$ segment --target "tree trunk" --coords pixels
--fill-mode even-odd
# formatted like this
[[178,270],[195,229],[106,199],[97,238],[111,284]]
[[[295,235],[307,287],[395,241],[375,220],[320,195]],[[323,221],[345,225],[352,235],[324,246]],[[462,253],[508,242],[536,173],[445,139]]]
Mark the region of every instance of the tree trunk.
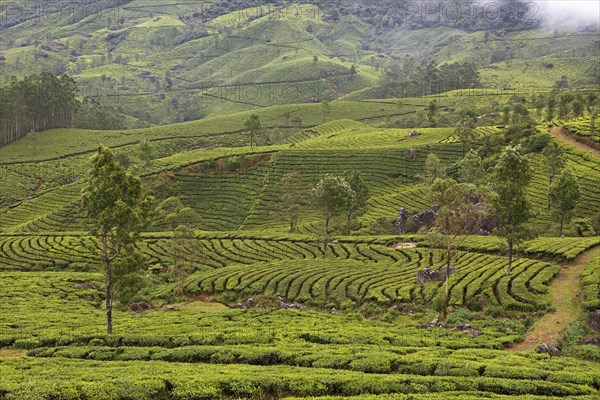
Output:
[[451,251],[450,244],[448,244],[447,251],[447,255],[445,277],[445,289],[444,306],[442,312],[442,319],[445,320],[447,316],[448,312],[449,302],[449,279],[450,275],[451,257]]
[[112,334],[112,297],[111,293],[112,289],[112,268],[110,264],[106,265],[107,270],[106,297],[106,302],[107,324],[107,332],[109,335]]
[[110,258],[108,256],[108,245],[107,241],[108,239],[106,235],[102,235],[102,241],[103,249],[102,247],[103,257],[105,261],[106,275],[106,303],[107,325],[107,332],[109,335],[112,334],[112,267]]
[[563,235],[564,216],[564,215],[563,211],[562,213],[561,211],[560,217],[560,221],[559,236],[562,237]]
[[329,222],[329,218],[327,218],[325,219],[324,230],[324,251],[324,256],[327,257],[328,244],[329,240],[328,235],[329,230],[328,229]]
[[509,242],[508,253],[508,264],[507,275],[510,275],[511,273],[512,264],[513,254],[513,238],[511,237],[508,242]]

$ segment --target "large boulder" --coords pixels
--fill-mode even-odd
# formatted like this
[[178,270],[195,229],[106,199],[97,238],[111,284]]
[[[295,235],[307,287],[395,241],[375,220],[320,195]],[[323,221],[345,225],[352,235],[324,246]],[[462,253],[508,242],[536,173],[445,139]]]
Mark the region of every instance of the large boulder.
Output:
[[554,346],[546,344],[547,343],[542,343],[542,345],[538,348],[537,352],[540,353],[545,353],[550,355],[550,357],[556,357],[561,356],[562,353],[560,349]]
[[[447,273],[447,267],[443,267],[439,269],[438,272],[442,277],[445,277]],[[455,267],[451,266],[450,265],[448,275],[451,275],[457,273],[458,271]]]
[[442,281],[444,280],[444,276],[439,273],[439,272],[429,268],[425,268],[417,273],[416,278],[416,282],[419,284],[423,284],[438,281]]
[[396,221],[395,225],[396,231],[399,234],[407,233],[407,228],[406,224],[410,216],[408,210],[403,207],[402,207],[399,212]]
[[440,208],[437,204],[429,209],[412,217],[414,224],[414,229],[417,231],[423,227],[431,227],[434,223],[437,217]]
[[589,314],[588,321],[588,323],[592,329],[597,330],[595,331],[600,331],[600,310],[597,310]]
[[411,138],[416,137],[420,135],[420,132],[416,130],[413,130],[409,132],[408,137]]

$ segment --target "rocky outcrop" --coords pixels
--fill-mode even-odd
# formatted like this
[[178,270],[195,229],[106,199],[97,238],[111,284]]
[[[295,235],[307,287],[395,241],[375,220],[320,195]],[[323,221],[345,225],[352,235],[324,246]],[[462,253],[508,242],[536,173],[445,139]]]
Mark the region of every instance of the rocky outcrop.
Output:
[[562,353],[561,350],[554,346],[546,344],[547,343],[542,343],[542,345],[538,348],[537,352],[540,353],[545,353],[550,355],[550,357],[556,357],[561,356]]
[[429,268],[426,268],[416,273],[416,282],[419,284],[423,284],[438,281],[443,281],[444,277],[439,272]]
[[600,331],[600,310],[597,310],[589,314],[588,321],[588,323],[591,328],[597,331]]
[[407,226],[406,224],[409,218],[409,211],[403,207],[402,207],[399,212],[395,223],[396,231],[398,234],[402,234],[407,233]]
[[411,232],[415,232],[424,227],[428,228],[433,225],[437,216],[440,207],[436,205],[421,213],[416,214],[411,217],[409,212],[406,208],[401,208],[396,220],[395,228],[397,233],[400,234]]
[[[303,310],[307,307],[301,304],[292,303],[288,303],[281,297],[276,297],[273,302],[268,302],[269,304],[278,308],[287,309],[292,309]],[[231,308],[242,309],[258,308],[264,305],[266,301],[260,301],[250,298],[245,301],[231,306]]]

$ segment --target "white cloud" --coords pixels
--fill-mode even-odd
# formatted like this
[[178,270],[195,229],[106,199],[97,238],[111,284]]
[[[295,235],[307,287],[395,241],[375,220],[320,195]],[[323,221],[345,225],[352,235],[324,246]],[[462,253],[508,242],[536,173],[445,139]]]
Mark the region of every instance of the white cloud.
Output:
[[600,24],[600,1],[596,0],[577,0],[573,1],[555,0],[541,0],[534,2],[540,7],[539,15],[546,26],[551,27],[570,27],[591,24]]

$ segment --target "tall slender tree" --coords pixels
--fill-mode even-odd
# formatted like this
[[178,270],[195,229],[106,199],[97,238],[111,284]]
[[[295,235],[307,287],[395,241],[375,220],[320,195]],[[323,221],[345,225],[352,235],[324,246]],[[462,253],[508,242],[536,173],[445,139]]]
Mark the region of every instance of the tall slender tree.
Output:
[[244,125],[245,131],[249,139],[251,148],[252,148],[256,141],[262,129],[262,125],[260,119],[260,117],[256,114],[251,114],[248,119],[245,120]]
[[429,239],[444,249],[446,266],[440,270],[445,279],[444,304],[442,311],[442,318],[446,319],[450,298],[450,288],[449,284],[450,276],[454,268],[452,264],[455,255],[458,242],[463,241],[480,227],[485,218],[490,214],[491,207],[488,203],[488,194],[474,185],[465,183],[459,183],[450,179],[436,179],[430,187],[430,199],[432,203],[437,204],[440,208],[434,226],[428,233]]
[[497,194],[493,203],[496,209],[498,226],[496,233],[505,238],[508,246],[508,258],[507,275],[511,274],[514,249],[515,245],[530,237],[532,233],[524,224],[532,217],[529,201],[526,195],[526,190],[532,177],[532,171],[528,161],[516,147],[506,147],[493,170],[492,176],[494,189]]
[[92,161],[92,167],[87,184],[84,188],[82,194],[82,207],[91,228],[91,233],[99,241],[99,250],[106,282],[106,297],[107,331],[110,335],[113,330],[112,314],[114,298],[119,299],[119,294],[128,294],[131,298],[132,282],[140,280],[135,278],[143,267],[144,259],[137,251],[135,246],[141,232],[148,223],[148,211],[152,198],[143,199],[141,180],[129,172],[118,162],[110,149],[101,145]]
[[559,226],[559,236],[563,236],[563,227],[565,222],[569,223],[580,196],[579,184],[577,178],[572,169],[569,168],[565,168],[550,186],[548,196],[551,213],[558,218]]
[[323,254],[327,257],[328,250],[331,221],[335,218],[340,216],[350,208],[354,200],[355,194],[350,185],[343,177],[327,174],[310,192],[313,205],[321,214],[323,218]]

